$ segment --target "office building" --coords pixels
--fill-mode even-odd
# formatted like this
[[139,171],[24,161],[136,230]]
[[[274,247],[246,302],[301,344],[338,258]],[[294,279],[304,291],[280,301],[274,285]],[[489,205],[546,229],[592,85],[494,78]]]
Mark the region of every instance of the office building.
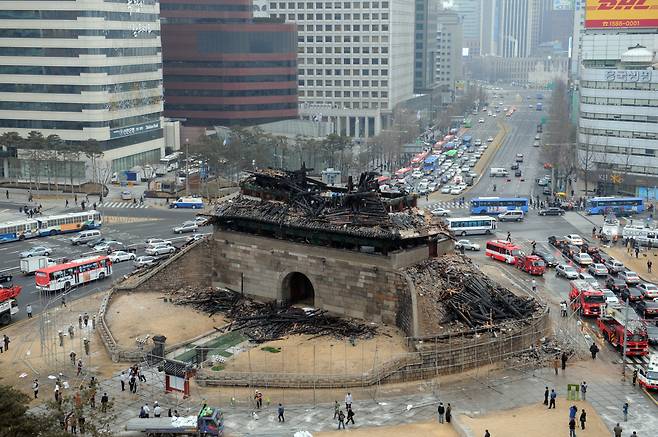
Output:
[[438,17],[437,42],[438,48],[436,70],[438,87],[441,91],[441,99],[443,105],[448,104],[454,101],[457,82],[463,79],[462,66],[463,30],[463,24],[458,13],[448,9],[440,10]]
[[586,29],[582,41],[579,89],[578,152],[577,162],[583,174],[590,182],[590,189],[595,188],[600,195],[626,194],[654,199],[658,198],[658,89],[657,59],[658,37],[655,29],[616,29]]
[[[161,0],[163,66],[164,70],[164,112],[167,117],[183,119],[185,136],[200,134],[205,127],[218,126],[251,125],[296,118],[298,114],[297,87],[297,41],[296,26],[279,19],[269,19],[269,3],[255,3],[253,8],[250,0],[200,0],[193,2],[181,0]],[[197,127],[197,134],[190,133],[190,127]]]
[[480,34],[479,38],[480,44],[480,56],[487,56],[496,55],[498,50],[497,46],[498,40],[499,24],[499,11],[497,7],[497,2],[494,0],[489,1],[483,0],[481,4],[480,26]]
[[481,23],[484,12],[483,8],[487,8],[496,0],[451,0],[449,8],[457,13],[463,24],[463,47],[468,49],[468,56],[478,56],[481,52]]
[[[56,135],[68,143],[81,145],[89,139],[96,139],[104,153],[103,160],[115,171],[129,168],[135,165],[158,161],[164,149],[163,133],[161,126],[162,98],[159,6],[156,0],[122,1],[85,0],[80,1],[2,1],[0,5],[0,133],[16,132],[25,137],[32,131],[38,131],[45,136]],[[80,160],[70,158],[55,167],[49,166],[50,175],[80,178],[89,177],[90,170],[82,153]],[[2,168],[5,177],[25,177],[27,170],[20,159],[6,158]]]
[[396,105],[413,97],[414,75],[414,2],[410,0],[368,0],[336,1],[322,0],[311,2],[271,2],[269,8],[271,16],[296,23],[298,31],[298,59],[300,114],[304,119],[332,122],[336,133],[361,138],[375,135],[388,125],[392,112]]
[[539,19],[540,15],[539,0],[497,0],[498,17],[499,21],[498,25],[496,55],[508,58],[515,57],[527,57],[531,55],[533,48],[537,45],[540,25]]
[[418,94],[429,93],[436,85],[436,63],[437,43],[436,36],[437,26],[438,4],[436,0],[415,0],[415,48],[414,71],[414,92]]

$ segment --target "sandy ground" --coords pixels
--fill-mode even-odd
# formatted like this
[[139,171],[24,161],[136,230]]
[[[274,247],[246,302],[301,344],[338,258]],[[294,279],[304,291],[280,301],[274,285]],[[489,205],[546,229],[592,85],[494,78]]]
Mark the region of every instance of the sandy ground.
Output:
[[[242,353],[227,362],[226,371],[246,371],[250,368],[255,372],[279,372],[315,374],[361,373],[403,354],[407,352],[403,337],[400,332],[392,328],[385,328],[381,331],[392,336],[379,335],[374,338],[366,340],[356,339],[356,345],[352,346],[348,340],[339,340],[328,337],[322,337],[310,340],[311,336],[303,335],[292,336],[283,340],[264,343],[253,349],[248,353]],[[281,348],[281,352],[275,353],[263,351],[262,348],[267,346]]]
[[163,335],[167,338],[166,345],[172,345],[195,337],[225,324],[224,318],[218,315],[210,317],[206,314],[197,311],[188,306],[179,306],[164,302],[162,293],[148,293],[137,292],[133,293],[122,293],[114,296],[106,313],[106,318],[109,328],[118,344],[124,347],[135,347],[137,337],[142,338],[147,334],[151,338],[155,335]]
[[[569,435],[569,414],[568,410],[571,405],[576,405],[578,408],[576,432],[578,436],[593,436],[598,437],[610,435],[601,418],[589,403],[580,401],[576,402],[558,399],[556,410],[549,410],[542,404],[524,407],[512,410],[502,411],[487,415],[474,418],[460,415],[460,422],[471,429],[473,435],[478,436],[484,435],[485,429],[488,429],[492,437],[546,437],[565,436]],[[587,413],[586,430],[580,430],[579,415],[583,408]]]
[[[90,316],[96,313],[103,296],[102,292],[71,302],[65,307],[60,307],[58,298],[48,316],[37,315],[32,319],[23,320],[9,325],[0,332],[9,336],[11,340],[9,351],[0,355],[0,383],[11,385],[31,395],[31,386],[33,378],[38,378],[44,392],[50,391],[52,382],[48,379],[48,375],[64,374],[65,380],[74,381],[76,371],[69,358],[70,351],[74,351],[83,361],[85,371],[89,370],[100,377],[108,376],[124,366],[112,362],[90,320],[88,326],[80,329],[78,325],[78,316],[87,312]],[[45,347],[43,353],[40,332],[40,323],[42,316],[45,323],[47,335],[43,342]],[[85,357],[82,337],[90,338],[90,355]],[[57,333],[60,329],[65,333],[63,346],[59,346],[59,339]],[[74,325],[74,336],[72,340],[68,335],[68,325]]]
[[370,437],[374,435],[378,437],[399,437],[403,436],[426,437],[458,437],[458,433],[450,426],[445,425],[441,425],[435,422],[425,422],[421,423],[392,426],[363,428],[353,429],[349,428],[345,430],[326,432],[313,433],[314,436],[321,437],[333,437],[347,434],[358,437]]

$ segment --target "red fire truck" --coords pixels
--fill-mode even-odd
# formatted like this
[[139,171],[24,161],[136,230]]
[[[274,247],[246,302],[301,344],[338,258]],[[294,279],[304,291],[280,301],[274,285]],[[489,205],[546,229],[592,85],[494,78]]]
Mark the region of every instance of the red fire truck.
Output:
[[541,276],[545,273],[546,269],[546,265],[544,261],[539,257],[535,255],[524,255],[517,258],[515,265],[521,270],[533,275]]
[[[614,307],[608,306],[602,316],[597,319],[597,324],[604,338],[609,342],[617,349],[622,352],[624,344],[624,333],[627,337],[626,344],[627,349],[626,356],[643,356],[647,355],[649,350],[647,329],[644,321],[638,317],[634,310],[630,308],[626,311],[625,306],[618,306]],[[628,316],[628,324],[625,328],[625,321],[626,313]]]
[[572,310],[575,311],[584,316],[598,316],[601,314],[601,310],[606,301],[602,291],[593,288],[591,284],[584,280],[572,280],[570,283],[571,289],[569,295]]
[[16,299],[21,292],[23,288],[10,284],[0,285],[0,325],[9,324],[13,315],[19,312],[19,308]]

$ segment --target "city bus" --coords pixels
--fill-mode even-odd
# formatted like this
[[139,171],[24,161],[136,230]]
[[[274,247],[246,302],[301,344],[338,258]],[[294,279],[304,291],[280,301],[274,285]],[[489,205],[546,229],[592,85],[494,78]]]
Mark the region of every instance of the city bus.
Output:
[[617,215],[629,215],[643,212],[645,209],[643,199],[636,197],[594,197],[586,201],[586,212],[590,215],[607,214],[613,212]]
[[491,234],[496,228],[497,219],[493,217],[483,216],[470,216],[472,217],[454,218],[445,219],[448,225],[448,229],[455,235],[460,236],[480,234]]
[[522,257],[524,254],[520,247],[510,242],[503,240],[493,240],[486,243],[485,255],[493,259],[504,262],[508,264],[516,264],[518,258]]
[[437,165],[439,164],[439,160],[440,156],[436,155],[429,155],[424,161],[423,166],[423,170],[426,174],[429,173],[429,174],[433,173],[436,169]]
[[88,283],[95,280],[102,280],[112,274],[112,264],[108,256],[98,256],[94,257],[73,260],[69,262],[54,265],[40,269],[35,272],[35,278],[36,288],[42,291],[67,291],[74,287]]
[[99,211],[92,210],[42,217],[32,218],[0,223],[0,243],[16,241],[20,241],[31,238],[92,229],[100,227],[102,223],[101,213]]
[[472,198],[470,211],[472,215],[483,214],[498,214],[512,210],[520,210],[527,214],[529,202],[528,198],[511,198],[489,197]]

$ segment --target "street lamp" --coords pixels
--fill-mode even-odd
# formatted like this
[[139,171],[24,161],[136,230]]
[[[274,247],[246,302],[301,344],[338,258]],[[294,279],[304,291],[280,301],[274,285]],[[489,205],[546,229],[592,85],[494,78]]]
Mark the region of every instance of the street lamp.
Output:
[[186,185],[186,196],[189,196],[189,175],[190,177],[189,170],[189,138],[185,138],[186,148],[186,179],[185,177]]

